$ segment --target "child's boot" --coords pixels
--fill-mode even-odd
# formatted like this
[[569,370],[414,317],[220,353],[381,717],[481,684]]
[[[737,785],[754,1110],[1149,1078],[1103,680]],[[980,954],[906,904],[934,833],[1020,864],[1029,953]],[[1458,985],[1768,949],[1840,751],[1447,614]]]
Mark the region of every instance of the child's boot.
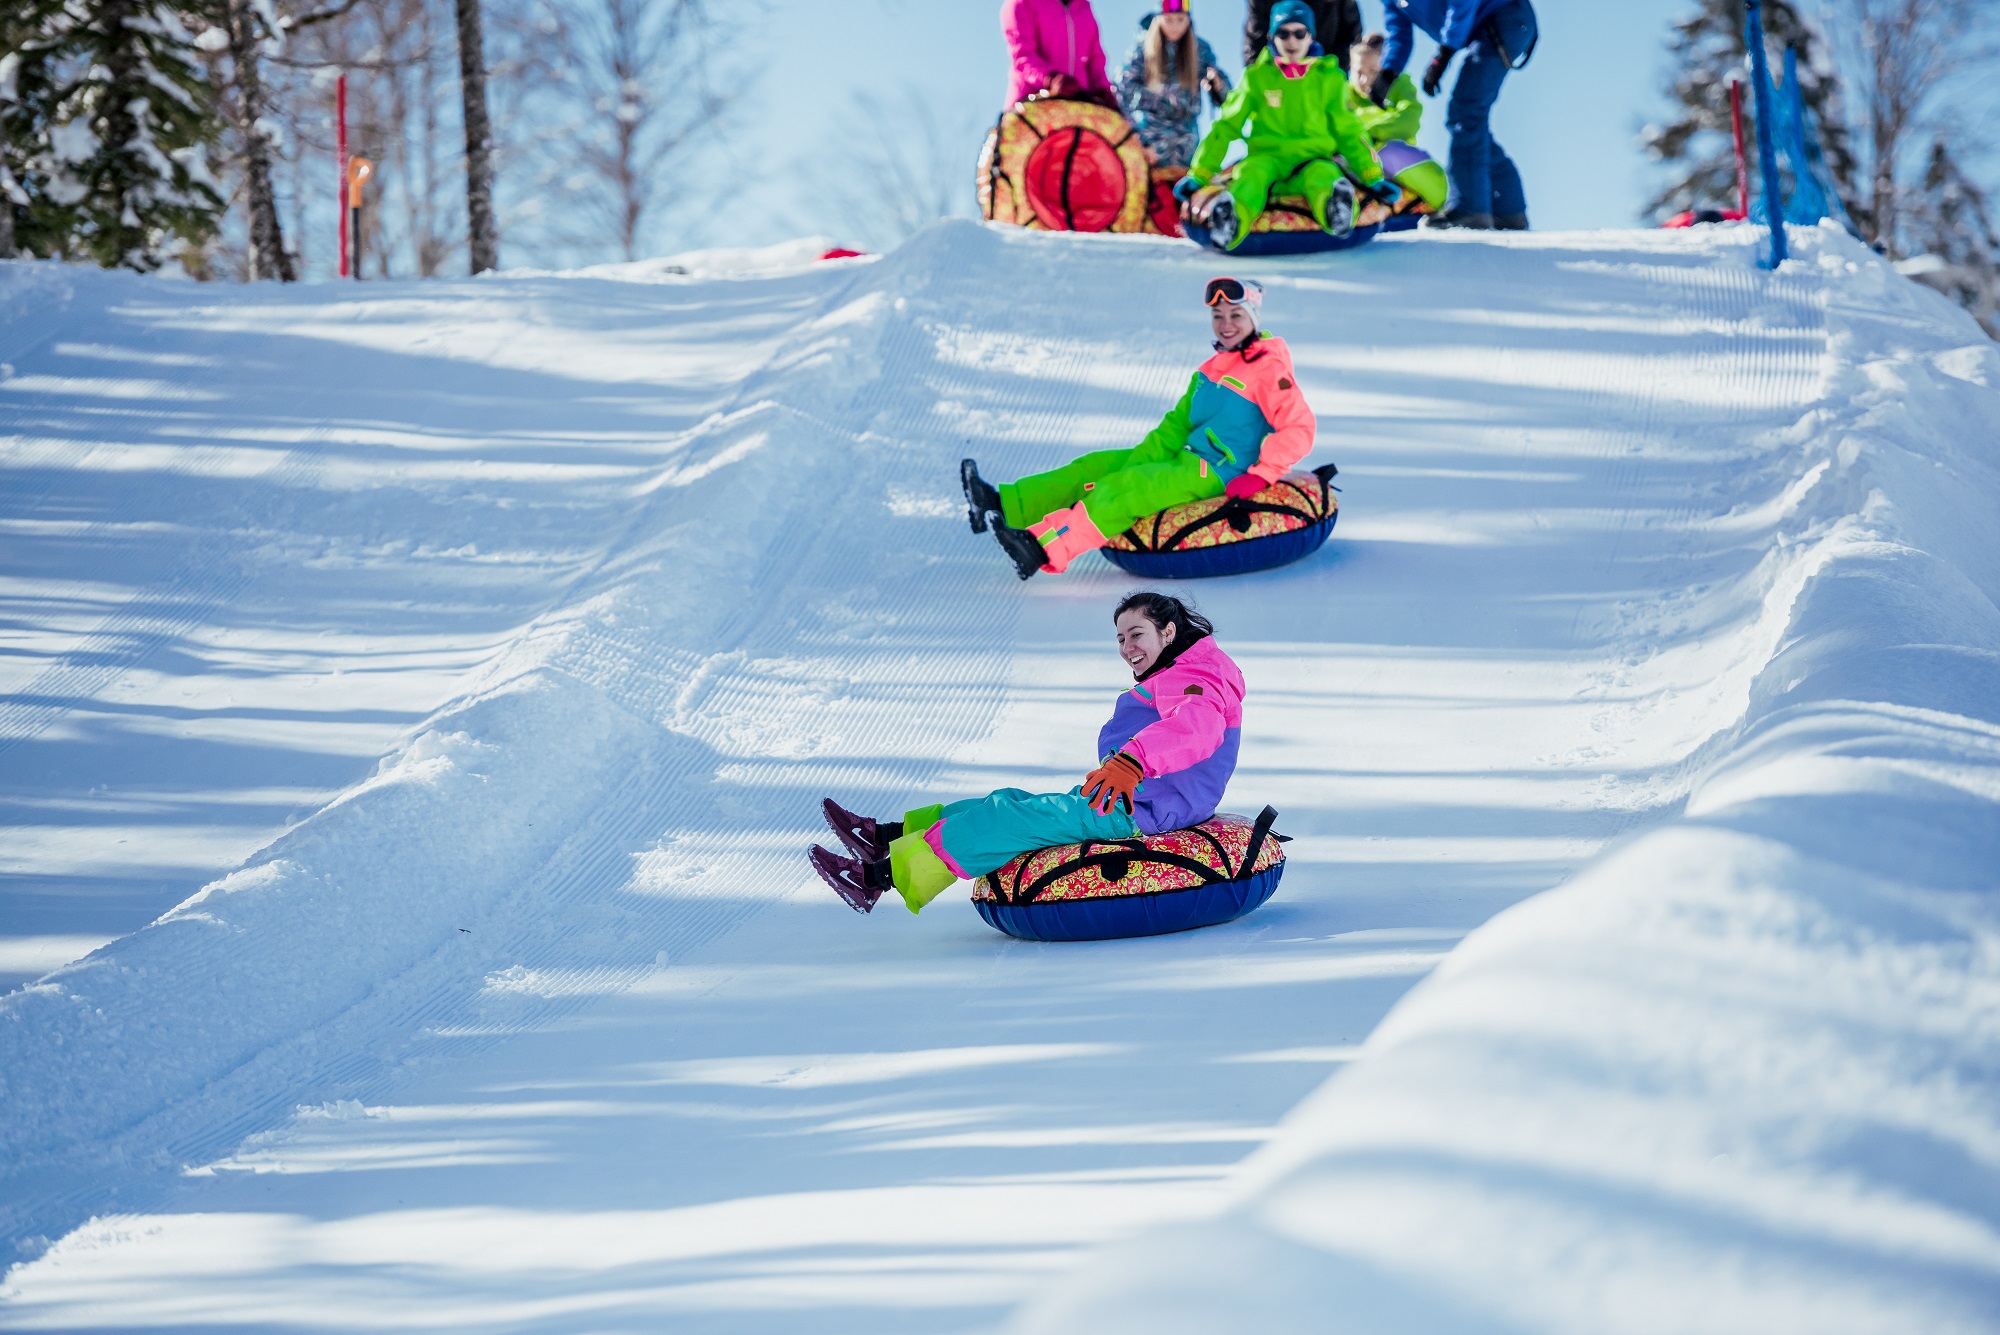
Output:
[[1045,563],[1042,568],[1050,573],[1061,573],[1076,559],[1086,553],[1103,547],[1107,540],[1090,517],[1082,501],[1066,509],[1053,512],[1027,530],[1035,536],[1044,556]]
[[1334,182],[1327,200],[1317,203],[1318,213],[1317,220],[1324,231],[1337,238],[1348,236],[1352,232],[1355,215],[1355,192],[1351,182],[1343,177]]
[[1233,198],[1224,191],[1211,203],[1206,224],[1213,247],[1226,250],[1233,248],[1238,237],[1239,219]]

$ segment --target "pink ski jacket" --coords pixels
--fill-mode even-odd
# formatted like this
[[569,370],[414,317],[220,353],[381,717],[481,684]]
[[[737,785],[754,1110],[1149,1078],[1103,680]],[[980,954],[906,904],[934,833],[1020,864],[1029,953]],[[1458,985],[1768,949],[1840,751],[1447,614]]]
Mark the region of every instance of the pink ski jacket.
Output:
[[1143,832],[1152,833],[1195,825],[1213,815],[1233,772],[1239,751],[1245,683],[1239,669],[1210,635],[1189,646],[1174,662],[1124,691],[1099,737],[1099,756],[1106,758],[1122,750],[1140,764],[1144,777],[1135,795],[1134,818]]
[[1105,57],[1090,0],[1002,0],[1001,26],[1010,54],[1012,77],[1007,103],[1009,107],[1045,87],[1056,72],[1066,73],[1089,90],[1110,90]]

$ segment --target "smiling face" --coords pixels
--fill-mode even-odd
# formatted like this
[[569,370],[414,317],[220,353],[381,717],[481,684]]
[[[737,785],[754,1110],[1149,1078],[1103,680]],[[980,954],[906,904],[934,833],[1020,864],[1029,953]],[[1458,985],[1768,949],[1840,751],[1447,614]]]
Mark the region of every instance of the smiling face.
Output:
[[1191,25],[1191,18],[1188,13],[1181,11],[1160,14],[1155,21],[1161,25],[1164,36],[1168,41],[1177,42],[1185,37]]
[[1163,629],[1157,626],[1141,611],[1135,608],[1120,615],[1115,622],[1119,652],[1136,678],[1149,670],[1175,638],[1176,629],[1171,623]]
[[1216,340],[1229,349],[1237,348],[1255,332],[1255,320],[1250,310],[1244,306],[1222,301],[1212,308],[1212,327]]
[[1291,64],[1301,64],[1306,62],[1314,39],[1311,32],[1300,23],[1287,23],[1280,26],[1273,34],[1273,44],[1280,61]]
[[1366,43],[1358,43],[1350,48],[1350,75],[1353,86],[1364,93],[1370,89],[1382,66],[1382,54],[1379,49]]

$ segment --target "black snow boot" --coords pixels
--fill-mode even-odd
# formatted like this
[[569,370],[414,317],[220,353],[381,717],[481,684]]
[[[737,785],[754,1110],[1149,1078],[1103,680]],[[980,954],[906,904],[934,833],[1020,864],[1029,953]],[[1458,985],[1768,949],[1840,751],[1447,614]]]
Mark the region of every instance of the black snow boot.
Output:
[[996,488],[979,476],[976,461],[968,458],[961,461],[961,480],[968,507],[968,516],[971,528],[975,534],[987,532],[989,515],[1003,514],[1002,500]]
[[1027,530],[1009,527],[1003,520],[996,519],[991,526],[999,543],[1015,565],[1018,577],[1025,581],[1037,573],[1048,561],[1041,543],[1034,533]]
[[1344,177],[1336,181],[1320,222],[1324,231],[1337,238],[1343,238],[1351,234],[1354,225],[1355,211],[1355,192],[1352,183]]
[[823,800],[823,816],[851,856],[865,863],[886,859],[889,855],[889,844],[904,833],[902,822],[879,822],[844,809],[830,797]]
[[1217,250],[1228,250],[1236,240],[1239,227],[1239,222],[1232,197],[1225,193],[1217,197],[1210,206],[1206,225],[1209,231],[1211,246]]
[[1447,212],[1425,216],[1422,225],[1427,229],[1493,230],[1494,225],[1493,215],[1486,213],[1447,211]]
[[861,913],[869,913],[883,893],[891,887],[890,866],[887,859],[865,862],[836,854],[817,844],[809,851],[809,859],[814,869],[852,909]]
[[1529,230],[1528,214],[1524,213],[1496,214],[1493,219],[1493,226],[1495,230],[1511,231],[1522,231]]

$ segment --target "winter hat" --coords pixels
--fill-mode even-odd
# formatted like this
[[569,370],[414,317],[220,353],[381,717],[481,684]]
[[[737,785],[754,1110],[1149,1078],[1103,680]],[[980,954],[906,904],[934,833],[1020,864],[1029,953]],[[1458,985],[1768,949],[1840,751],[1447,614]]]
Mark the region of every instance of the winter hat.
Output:
[[1274,37],[1279,28],[1289,23],[1298,23],[1317,39],[1315,16],[1310,6],[1302,0],[1280,0],[1271,10],[1267,31]]
[[1187,0],[1160,0],[1159,13],[1187,13],[1189,8]]

